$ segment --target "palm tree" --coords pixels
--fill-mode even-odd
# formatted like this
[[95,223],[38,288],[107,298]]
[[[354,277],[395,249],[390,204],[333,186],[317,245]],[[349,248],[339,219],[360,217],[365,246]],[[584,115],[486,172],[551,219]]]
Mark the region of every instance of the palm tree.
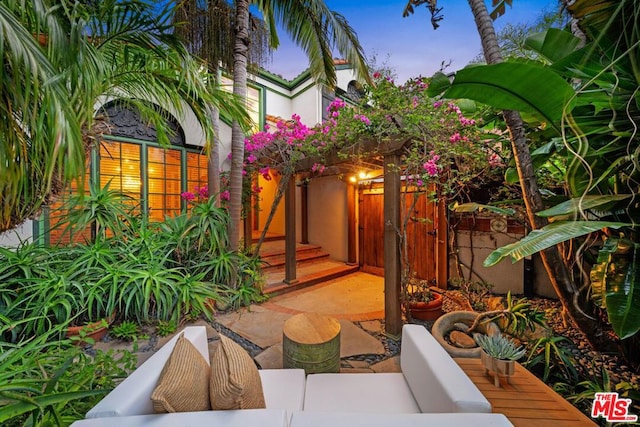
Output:
[[[531,155],[528,144],[525,125],[518,111],[504,110],[503,116],[510,134],[511,144],[527,214],[532,229],[539,229],[548,224],[547,218],[535,215],[543,210],[544,206],[535,175]],[[579,328],[585,333],[592,344],[598,348],[607,348],[607,339],[603,334],[596,319],[588,315],[580,306],[577,301],[578,290],[571,278],[569,270],[565,264],[557,246],[552,246],[540,252],[541,258],[556,293],[563,307]],[[480,37],[486,62],[490,64],[502,63],[503,59],[491,17],[483,0],[467,0],[472,11]],[[413,12],[413,7],[427,3],[433,17],[432,21],[440,19],[436,16],[440,11],[436,6],[437,0],[410,0],[405,10],[405,15]],[[500,14],[495,12],[491,15],[498,17]],[[504,2],[499,3],[504,7]]]
[[[84,158],[84,150],[80,128],[72,104],[68,102],[68,92],[63,79],[58,78],[58,70],[38,41],[46,42],[52,48],[66,49],[63,28],[57,20],[47,16],[50,8],[41,0],[31,2],[9,1],[0,3],[0,45],[2,49],[3,72],[0,81],[2,94],[0,128],[0,232],[13,228],[38,211],[52,190],[60,187],[60,181],[81,175]],[[66,162],[69,166],[61,171],[61,162]],[[23,22],[31,22],[30,27],[25,26]],[[39,36],[47,33],[47,39]]]
[[[233,72],[233,57],[235,22],[234,7],[226,0],[185,0],[179,4],[176,10],[176,33],[186,45],[189,52],[205,61],[213,78],[217,78],[220,68],[228,72]],[[207,147],[208,157],[208,184],[209,196],[215,200],[216,204],[220,204],[219,194],[221,190],[219,164],[219,112],[218,108],[211,108],[211,114],[214,134],[214,138]],[[264,57],[268,54],[267,31],[263,21],[250,14],[250,43],[248,60],[250,64],[262,64]],[[212,84],[218,84],[216,79]]]
[[86,151],[93,144],[97,133],[109,133],[95,115],[94,106],[101,100],[120,99],[156,127],[159,141],[168,145],[169,128],[162,111],[169,111],[179,116],[189,110],[193,112],[205,131],[207,139],[212,139],[209,111],[209,105],[217,105],[241,121],[248,120],[243,108],[223,91],[206,86],[207,76],[200,63],[190,56],[174,34],[171,22],[172,10],[169,6],[161,10],[147,2],[108,0],[100,2],[67,1],[50,4],[45,0],[11,1],[0,3],[0,41],[3,47],[4,72],[1,80],[3,100],[0,106],[4,117],[0,140],[0,162],[3,171],[0,177],[1,202],[0,231],[12,228],[33,215],[69,182],[84,176]]
[[[336,74],[333,62],[332,47],[336,48],[352,65],[361,79],[369,80],[367,68],[362,49],[353,30],[343,16],[329,9],[322,0],[248,0],[236,0],[236,26],[233,64],[234,94],[246,99],[247,59],[250,45],[249,30],[249,4],[254,3],[263,15],[270,32],[270,45],[275,49],[279,43],[275,27],[276,23],[280,23],[305,52],[310,60],[310,71],[315,78],[331,87],[335,86]],[[230,173],[230,217],[229,236],[231,249],[238,249],[242,202],[242,170],[244,158],[244,134],[239,124],[234,121],[232,128],[232,161]]]

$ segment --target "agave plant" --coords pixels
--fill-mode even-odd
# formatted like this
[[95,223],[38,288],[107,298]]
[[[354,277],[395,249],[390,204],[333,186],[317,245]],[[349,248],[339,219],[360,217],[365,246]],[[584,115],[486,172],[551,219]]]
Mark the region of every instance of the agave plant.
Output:
[[496,359],[503,360],[517,360],[523,357],[527,350],[521,346],[517,346],[514,341],[502,334],[488,335],[478,334],[474,334],[474,339],[479,346],[490,356]]

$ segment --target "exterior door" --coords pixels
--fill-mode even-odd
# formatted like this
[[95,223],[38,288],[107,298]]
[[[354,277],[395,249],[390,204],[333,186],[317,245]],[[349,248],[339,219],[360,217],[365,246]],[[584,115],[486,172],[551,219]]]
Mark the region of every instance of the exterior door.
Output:
[[[407,257],[414,273],[417,278],[431,281],[433,285],[446,286],[446,271],[438,271],[446,269],[446,244],[446,236],[438,236],[438,233],[446,234],[446,223],[440,223],[446,219],[441,214],[444,210],[428,198],[424,193],[403,193],[404,201],[400,204],[403,212],[402,221],[406,221]],[[383,204],[384,196],[381,191],[361,191],[359,199],[359,230],[360,264],[361,270],[370,273],[380,275],[384,275],[384,217]],[[412,213],[407,219],[407,213],[415,202]],[[445,258],[438,262],[438,256]]]

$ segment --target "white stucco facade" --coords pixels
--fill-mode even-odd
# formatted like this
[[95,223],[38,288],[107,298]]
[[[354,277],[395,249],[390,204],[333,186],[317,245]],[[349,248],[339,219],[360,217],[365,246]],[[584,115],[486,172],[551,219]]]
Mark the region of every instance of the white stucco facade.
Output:
[[[265,71],[249,77],[248,86],[253,97],[250,104],[254,106],[253,117],[261,123],[256,123],[257,130],[263,124],[279,119],[289,120],[293,114],[299,115],[303,123],[311,127],[321,122],[326,104],[327,92],[325,88],[325,106],[323,106],[323,86],[314,82],[307,71],[290,82]],[[322,190],[316,183],[313,191],[322,201],[311,204],[331,205],[331,215],[317,214],[323,210],[309,209],[310,228],[321,227],[326,231],[313,231],[309,237],[325,247],[337,259],[346,259],[346,214],[342,213],[344,202],[339,202],[339,206],[333,206],[335,202],[330,200],[337,189],[331,179],[324,182],[331,183],[327,189]],[[191,110],[187,106],[181,111],[169,110],[183,131],[185,144],[193,149],[206,146],[205,133]],[[0,234],[0,247],[15,247],[22,241],[37,238],[38,229],[41,231],[47,227],[35,227],[36,222],[29,220],[17,228]],[[228,156],[231,151],[231,124],[221,121],[218,137],[220,148],[220,170],[228,170],[230,166]],[[259,185],[263,187],[258,225],[264,227],[275,194],[277,180],[267,182],[261,179]],[[337,70],[338,91],[345,93],[348,85],[356,77],[350,68],[339,66]],[[284,233],[284,202],[280,203],[269,231],[279,234]],[[96,112],[116,98],[97,98],[94,108]],[[297,234],[300,235],[300,192],[298,188],[297,207]],[[224,83],[228,89],[230,78],[225,78]]]

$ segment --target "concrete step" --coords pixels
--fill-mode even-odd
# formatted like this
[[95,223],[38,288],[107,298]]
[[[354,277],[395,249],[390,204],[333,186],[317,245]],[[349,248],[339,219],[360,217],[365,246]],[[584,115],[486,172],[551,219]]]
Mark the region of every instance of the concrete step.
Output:
[[[310,262],[314,262],[329,258],[329,254],[323,251],[319,248],[315,249],[309,249],[301,251],[296,251],[296,260],[297,264],[301,264]],[[261,257],[265,264],[263,266],[263,271],[282,270],[285,268],[285,254],[278,254],[267,257]]]
[[264,292],[271,296],[280,295],[310,286],[319,283],[330,280],[350,274],[359,270],[359,265],[349,265],[341,261],[332,260],[328,258],[324,258],[313,262],[307,262],[296,265],[296,283],[284,283],[285,273],[283,269],[279,270],[265,271],[265,276],[266,282]]
[[[263,271],[271,271],[284,269],[286,257],[284,245],[284,241],[264,242],[260,250],[260,257],[264,263],[263,267]],[[303,244],[298,243],[296,246],[296,260],[298,264],[309,262],[314,262],[319,260],[328,258],[329,254],[321,249],[321,245]]]

